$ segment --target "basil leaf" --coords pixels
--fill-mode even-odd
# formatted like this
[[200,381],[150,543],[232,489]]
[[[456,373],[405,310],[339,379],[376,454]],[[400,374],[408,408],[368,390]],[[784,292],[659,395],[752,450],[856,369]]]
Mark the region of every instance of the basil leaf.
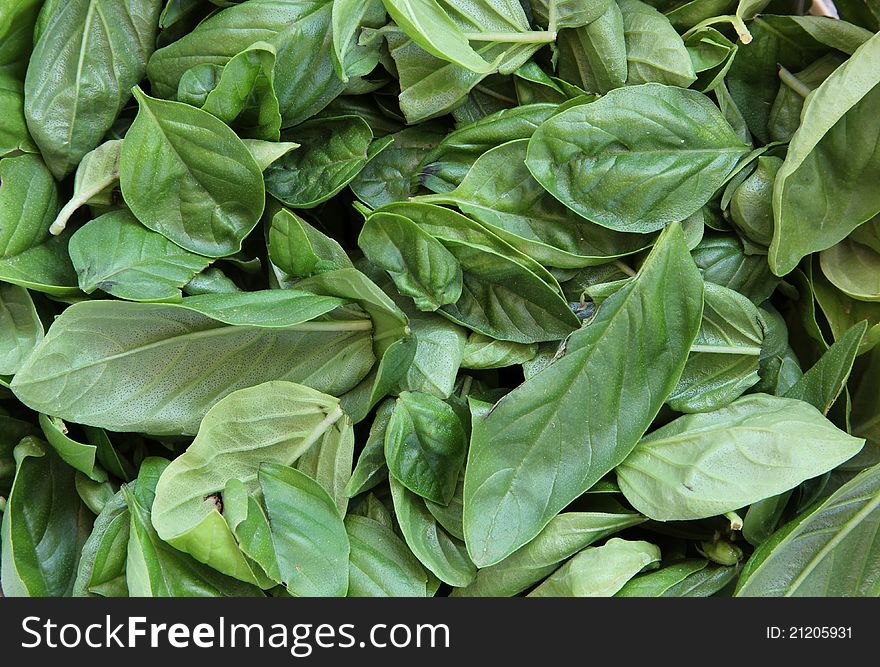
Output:
[[249,150],[228,126],[207,112],[180,103],[154,99],[137,89],[134,94],[140,105],[138,115],[125,138],[120,159],[120,181],[123,197],[134,214],[143,224],[192,252],[211,257],[230,255],[240,250],[243,239],[256,225],[263,211],[265,198],[261,171]]
[[[603,303],[592,322],[568,338],[564,355],[499,401],[485,417],[475,418],[465,478],[464,521],[466,541],[472,558],[481,568],[495,564],[535,537],[553,516],[622,461],[645,432],[681,375],[690,346],[697,333],[702,305],[702,282],[688,254],[680,227],[674,224],[661,236],[636,278]],[[589,424],[564,418],[573,411],[580,411],[586,400],[591,406]],[[598,386],[609,378],[617,378],[615,391],[599,391]],[[647,386],[651,400],[630,401],[630,396],[643,396]],[[643,324],[638,330],[633,327],[635,313]],[[639,363],[633,363],[633,350],[638,350]],[[542,497],[540,505],[526,499]],[[529,475],[516,474],[528,468]]]
[[351,545],[348,597],[427,597],[427,576],[422,566],[405,544],[392,530],[369,518],[349,515],[344,521]]
[[803,481],[833,469],[859,452],[865,442],[838,429],[813,407],[801,401],[762,394],[755,394],[738,399],[726,407],[711,412],[681,417],[646,436],[616,470],[621,490],[634,507],[650,518],[661,521],[698,519],[728,512],[792,488]]
[[658,84],[646,84],[613,90],[598,101],[573,107],[554,116],[543,124],[531,138],[526,163],[536,180],[565,205],[589,220],[616,231],[649,232],[689,217],[705,204],[732,171],[747,149],[714,105],[700,93]]

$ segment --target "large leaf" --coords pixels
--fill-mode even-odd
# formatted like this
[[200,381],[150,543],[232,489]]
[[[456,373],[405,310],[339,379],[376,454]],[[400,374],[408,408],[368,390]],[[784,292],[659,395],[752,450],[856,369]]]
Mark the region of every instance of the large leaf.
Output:
[[277,556],[280,575],[290,593],[297,596],[345,596],[349,585],[349,561],[350,543],[341,517],[333,500],[315,480],[297,470],[283,465],[264,463],[259,468],[259,483],[266,507]]
[[[318,390],[338,395],[354,387],[368,372],[374,361],[369,319],[341,311],[339,316],[310,321],[340,305],[339,300],[289,290],[190,297],[179,304],[141,304],[117,301],[90,301],[71,306],[54,322],[47,335],[15,377],[12,386],[18,398],[33,409],[71,421],[121,431],[142,431],[157,434],[194,434],[202,417],[214,403],[234,390],[273,380],[289,380],[306,384]],[[346,359],[346,365],[340,369],[338,359]]]
[[214,499],[225,490],[229,479],[238,479],[251,494],[258,490],[257,477],[261,462],[289,466],[310,449],[351,429],[351,422],[344,416],[337,399],[300,385],[287,382],[269,382],[232,393],[217,403],[203,418],[196,438],[184,454],[173,461],[159,480],[153,512],[153,524],[162,539],[220,571],[245,580],[253,580],[224,519]]
[[135,96],[139,103],[139,113],[124,139],[120,162],[120,185],[126,202],[134,214],[143,224],[190,251],[212,257],[230,255],[240,250],[243,240],[257,224],[264,208],[265,195],[261,170],[249,150],[229,127],[209,113],[185,104],[154,99],[135,89]]
[[70,240],[69,249],[72,262],[78,273],[80,289],[89,294],[97,289],[122,299],[138,301],[178,301],[182,299],[181,288],[192,280],[195,275],[206,268],[210,262],[208,258],[192,253],[169,241],[166,237],[143,226],[126,210],[106,214],[89,222],[74,233]]
[[163,3],[159,0],[71,0],[63,3],[47,3],[41,17],[44,24],[29,62],[25,88],[25,111],[30,131],[53,174],[59,179],[71,172],[85,155],[99,144],[130,97],[132,87],[143,78],[148,59],[154,47],[159,13]]
[[801,515],[780,530],[753,554],[741,576],[735,595],[743,597],[846,596],[877,596],[879,591],[880,551],[876,537],[880,520],[880,466],[873,466],[842,486],[818,507]]
[[480,567],[494,565],[533,538],[564,507],[622,461],[644,434],[681,375],[689,349],[698,330],[702,304],[702,280],[689,256],[680,227],[674,224],[659,240],[635,279],[604,302],[592,322],[569,337],[563,356],[500,400],[486,416],[475,418],[465,479],[464,522],[469,554]]
[[828,471],[852,457],[862,448],[864,441],[839,430],[814,407],[801,401],[764,394],[755,394],[738,399],[726,407],[712,412],[681,417],[645,437],[617,469],[618,482],[623,493],[636,509],[653,519],[661,521],[697,519],[725,513],[788,490],[806,480]]
[[[812,252],[828,248],[844,238],[854,229],[880,211],[880,194],[869,185],[880,178],[880,156],[872,149],[880,134],[880,35],[875,35],[857,50],[848,61],[828,77],[807,99],[799,127],[792,139],[783,165],[777,175],[773,194],[774,232],[768,259],[775,274],[784,275],[793,270],[801,258]],[[857,135],[863,139],[856,145],[846,139]]]
[[721,185],[748,149],[709,99],[697,92],[658,84],[646,84],[613,90],[598,101],[573,107],[554,116],[542,125],[531,138],[526,163],[536,180],[565,205],[593,222],[618,231],[650,232],[661,228],[673,221],[683,221],[704,205]]

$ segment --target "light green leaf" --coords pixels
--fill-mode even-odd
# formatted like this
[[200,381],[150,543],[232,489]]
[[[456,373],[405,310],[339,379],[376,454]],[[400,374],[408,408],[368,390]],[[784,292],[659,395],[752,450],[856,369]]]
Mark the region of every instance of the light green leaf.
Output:
[[105,214],[89,222],[74,233],[69,244],[70,257],[79,275],[80,289],[89,294],[98,289],[122,299],[152,302],[182,300],[181,288],[192,280],[195,275],[205,269],[212,260],[187,251],[171,242],[166,237],[145,227],[128,211],[122,210]]
[[496,340],[473,332],[468,338],[464,348],[461,364],[463,368],[480,370],[505,367],[524,363],[534,358],[538,351],[538,344],[529,345]]
[[659,561],[661,556],[659,548],[652,544],[642,541],[628,541],[617,538],[613,538],[601,547],[587,547],[530,593],[528,597],[611,597],[620,590],[627,581],[644,569]]
[[296,596],[345,596],[349,586],[349,561],[350,545],[343,521],[332,499],[321,485],[305,474],[287,466],[271,463],[264,463],[259,466],[259,480],[275,545],[280,575],[290,593]]
[[667,18],[653,7],[639,0],[617,0],[623,16],[628,66],[627,85],[631,86],[646,83],[659,83],[688,88],[696,79],[693,65],[684,43]]
[[105,142],[85,155],[77,167],[72,198],[61,209],[49,229],[50,233],[57,235],[64,230],[69,219],[77,209],[87,204],[108,206],[113,204],[113,191],[119,180],[119,162],[123,140],[111,140]]
[[185,453],[171,463],[159,480],[153,512],[153,523],[160,537],[173,546],[220,571],[246,581],[255,581],[216,502],[230,479],[238,479],[252,494],[258,490],[257,475],[261,463],[292,464],[313,446],[320,446],[328,439],[338,439],[351,429],[351,422],[344,416],[337,399],[304,386],[286,382],[270,382],[232,393],[220,401],[204,416],[196,438]]
[[865,442],[839,430],[811,405],[798,400],[754,393],[739,399],[727,406],[712,412],[681,417],[646,436],[617,468],[618,483],[627,500],[642,513],[658,521],[692,520],[722,514],[788,490],[839,465],[859,452]]
[[830,248],[819,253],[819,264],[824,274],[833,285],[851,298],[863,301],[880,301],[880,253],[866,246],[849,239],[845,239]]
[[37,313],[30,295],[25,288],[0,282],[0,374],[13,375],[20,369],[25,359],[43,338],[44,334],[43,325]]
[[497,564],[478,570],[476,577],[469,586],[453,590],[451,595],[455,597],[496,597],[517,595],[553,572],[561,562],[593,543],[626,528],[642,523],[645,519],[638,514],[630,512],[611,513],[597,512],[567,512],[554,517],[534,539]]
[[107,473],[96,463],[97,446],[93,444],[83,444],[74,440],[68,436],[68,428],[61,419],[40,414],[39,423],[46,439],[63,461],[75,469],[80,471],[97,482],[108,481]]
[[268,236],[269,257],[275,265],[290,276],[304,277],[317,273],[339,269],[352,268],[351,261],[338,242],[317,230],[296,214],[285,209],[281,209],[273,216]]
[[[115,301],[95,301],[73,304],[56,319],[47,335],[15,377],[11,386],[19,399],[33,409],[70,421],[120,431],[139,431],[157,434],[194,434],[208,408],[230,392],[271,380],[292,380],[338,396],[356,385],[374,364],[370,320],[341,311],[336,315],[310,321],[340,305],[340,300],[289,290],[273,290],[265,292],[224,294],[190,297],[179,304],[143,304]],[[339,357],[347,360],[344,369],[338,366]]]

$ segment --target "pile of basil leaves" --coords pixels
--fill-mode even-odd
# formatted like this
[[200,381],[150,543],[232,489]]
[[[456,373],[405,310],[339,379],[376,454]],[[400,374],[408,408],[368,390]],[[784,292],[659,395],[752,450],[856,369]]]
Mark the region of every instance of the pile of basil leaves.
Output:
[[0,9],[0,492],[2,594],[30,596],[864,596],[880,589],[880,0],[245,0],[3,0]]

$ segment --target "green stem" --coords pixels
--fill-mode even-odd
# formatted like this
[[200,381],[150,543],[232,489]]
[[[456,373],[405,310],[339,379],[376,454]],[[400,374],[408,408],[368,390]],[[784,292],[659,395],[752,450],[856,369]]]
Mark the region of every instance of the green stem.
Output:
[[783,66],[779,65],[778,68],[778,75],[780,80],[787,86],[802,97],[805,98],[813,91]]
[[67,222],[74,212],[87,203],[90,199],[98,194],[118,181],[118,174],[114,173],[109,175],[105,178],[96,182],[88,189],[80,192],[63,207],[52,224],[49,229],[50,234],[55,235],[59,235],[65,230]]
[[738,531],[742,529],[743,525],[743,520],[735,511],[731,511],[724,514],[724,515],[730,522],[730,529],[733,531]]
[[624,273],[631,277],[635,277],[638,273],[633,269],[619,260],[615,260],[614,265],[618,268]]
[[741,347],[735,346],[707,345],[691,345],[690,352],[701,352],[721,354],[734,354],[752,356],[760,356],[762,348],[758,346],[745,346]]
[[545,43],[554,42],[557,36],[556,31],[528,31],[516,33],[466,33],[465,36],[469,41],[488,42],[519,43]]

